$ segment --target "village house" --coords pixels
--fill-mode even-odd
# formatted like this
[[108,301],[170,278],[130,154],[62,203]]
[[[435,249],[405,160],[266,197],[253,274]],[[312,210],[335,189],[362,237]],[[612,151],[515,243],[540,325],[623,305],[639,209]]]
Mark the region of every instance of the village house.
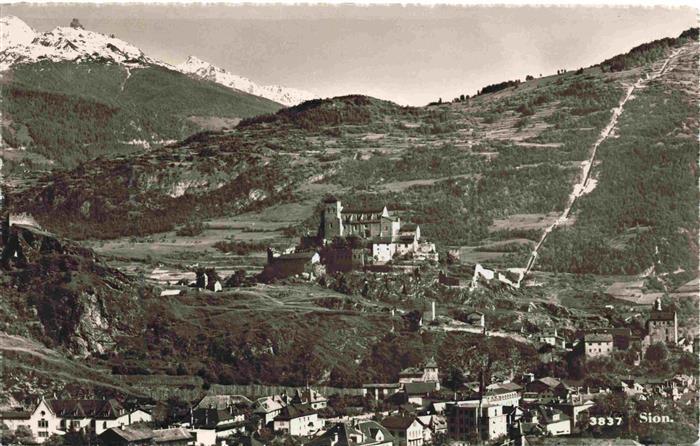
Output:
[[311,250],[281,253],[269,247],[268,252],[267,263],[260,275],[260,280],[267,281],[295,276],[301,276],[307,274],[310,278],[316,271],[316,266],[320,266],[321,257],[318,252]]
[[396,415],[384,418],[381,422],[381,425],[385,427],[398,442],[397,446],[422,446],[424,443],[424,426],[415,416],[409,415]]
[[589,399],[584,398],[578,394],[570,395],[565,401],[552,404],[553,407],[562,411],[570,420],[570,432],[576,432],[577,430],[576,425],[582,413],[587,411],[596,404]]
[[394,446],[394,439],[389,430],[375,421],[367,420],[347,423],[337,423],[331,427],[322,434],[305,443],[305,446]]
[[46,400],[42,398],[32,411],[17,411],[5,412],[1,414],[3,422],[10,430],[15,431],[20,427],[28,428],[38,443],[42,443],[52,435],[63,435],[67,432],[74,431],[93,432],[97,435],[110,428],[138,423],[149,422],[153,419],[151,414],[141,409],[127,411],[115,400]]
[[569,386],[563,382],[557,379],[549,377],[544,377],[533,381],[526,384],[523,399],[528,402],[550,403],[556,401],[564,401],[575,391]]
[[584,337],[584,345],[585,357],[588,359],[608,356],[612,354],[613,350],[613,335],[609,333],[587,333]]
[[275,417],[280,414],[282,410],[286,405],[285,399],[280,396],[270,396],[266,397],[263,397],[256,400],[253,406],[253,413],[260,417],[264,426],[272,423]]
[[430,358],[422,367],[412,367],[402,370],[399,375],[399,384],[414,383],[430,383],[434,384],[434,390],[439,390],[440,388],[439,373],[437,364],[434,358]]
[[369,393],[373,395],[376,401],[383,400],[395,394],[401,390],[402,386],[400,383],[371,383],[367,384],[363,384],[363,396],[365,396]]
[[205,395],[197,404],[194,408],[195,410],[201,408],[213,408],[221,410],[225,410],[234,407],[252,407],[253,403],[250,399],[242,395]]
[[306,388],[302,389],[296,389],[292,398],[291,401],[292,404],[305,404],[311,407],[312,409],[317,410],[323,409],[327,407],[328,401],[324,396],[317,391],[307,386]]
[[221,409],[213,407],[198,407],[191,412],[191,419],[189,425],[182,425],[189,428],[191,432],[195,434],[197,446],[216,446],[218,439],[227,438],[233,435],[245,433],[245,412],[232,405],[227,408]]
[[446,419],[443,415],[431,414],[426,415],[421,415],[417,416],[418,420],[423,426],[423,430],[424,444],[428,444],[432,443],[435,436],[442,434],[447,434],[447,424]]
[[560,410],[554,408],[543,406],[536,406],[535,408],[525,411],[520,421],[520,427],[522,434],[529,435],[559,436],[571,434],[571,423],[569,417]]
[[110,428],[98,436],[98,442],[103,446],[195,446],[196,437],[184,428],[173,428],[153,430],[147,427],[123,426],[122,427]]
[[566,339],[558,335],[556,327],[552,330],[547,330],[541,333],[537,337],[537,341],[538,343],[550,345],[556,348],[562,349],[566,349]]
[[477,399],[475,400],[460,401],[448,404],[446,411],[448,431],[449,437],[455,440],[464,441],[472,441],[477,438],[485,440],[492,440],[506,436],[508,432],[508,407],[498,403],[490,403]]
[[318,420],[318,412],[309,406],[304,404],[296,405],[292,404],[284,407],[278,415],[273,419],[273,431],[294,436],[309,436],[315,433],[321,428],[323,424],[322,420]]

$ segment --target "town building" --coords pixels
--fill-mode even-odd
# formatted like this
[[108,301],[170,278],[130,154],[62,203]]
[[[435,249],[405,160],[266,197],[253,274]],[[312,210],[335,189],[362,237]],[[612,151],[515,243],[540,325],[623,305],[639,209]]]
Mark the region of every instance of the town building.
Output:
[[36,442],[41,444],[53,435],[62,435],[71,431],[94,432],[97,436],[109,428],[124,426],[137,423],[150,422],[152,418],[151,414],[140,409],[128,411],[119,403],[115,400],[60,400],[56,399],[46,400],[42,398],[32,411],[11,411],[1,413],[3,423],[11,430],[15,431],[20,427],[25,427],[31,432]]
[[253,406],[253,413],[257,415],[261,418],[263,425],[267,425],[273,422],[274,418],[281,413],[282,409],[287,405],[285,399],[280,396],[270,396],[266,397],[263,397],[256,400]]
[[678,329],[677,314],[675,311],[663,310],[661,300],[657,298],[646,325],[648,333],[648,344],[661,343],[672,345],[678,344]]
[[328,403],[328,399],[324,397],[321,393],[307,386],[302,389],[296,389],[292,398],[291,401],[292,404],[305,404],[309,406],[314,410],[318,410],[326,408]]
[[154,430],[147,427],[123,426],[122,427],[110,428],[98,436],[99,445],[105,446],[194,446],[196,441],[196,437],[186,429],[180,427]]
[[321,258],[318,252],[311,250],[285,252],[281,253],[269,247],[268,249],[267,263],[260,275],[260,280],[264,282],[278,279],[282,279],[294,276],[310,275],[315,274],[317,264],[320,265]]
[[424,442],[424,426],[415,416],[409,415],[397,415],[384,418],[380,424],[385,427],[397,441],[397,446],[423,446]]
[[433,383],[435,390],[440,390],[439,373],[438,366],[434,358],[430,358],[422,367],[412,367],[402,370],[399,375],[399,384],[414,383]]
[[524,413],[520,421],[521,432],[526,435],[562,436],[571,434],[571,423],[570,418],[561,411],[561,410],[545,406],[537,406],[529,410]]
[[564,401],[575,391],[569,385],[555,378],[549,377],[544,377],[532,381],[526,384],[523,399],[527,402],[549,403],[556,401]]
[[362,421],[343,423],[337,423],[320,435],[305,443],[305,446],[394,446],[394,438],[387,428],[374,421],[366,420],[368,421]]
[[448,431],[449,438],[460,441],[492,440],[506,436],[508,432],[508,406],[496,403],[490,403],[476,398],[476,400],[459,401],[454,403],[448,404],[446,411]]
[[234,406],[228,406],[230,407],[221,409],[213,407],[198,407],[192,411],[189,428],[191,432],[195,434],[197,446],[216,446],[218,439],[227,438],[236,434],[241,434],[245,433],[245,413]]
[[566,339],[558,335],[556,327],[552,330],[547,330],[541,333],[537,337],[537,342],[544,344],[550,345],[556,348],[562,349],[566,349]]
[[273,431],[294,436],[309,436],[317,432],[323,425],[322,420],[318,420],[318,413],[307,404],[296,405],[292,404],[284,407],[278,415],[273,419]]
[[613,350],[613,335],[609,333],[589,333],[584,335],[584,345],[585,357],[588,359],[608,356],[612,354]]

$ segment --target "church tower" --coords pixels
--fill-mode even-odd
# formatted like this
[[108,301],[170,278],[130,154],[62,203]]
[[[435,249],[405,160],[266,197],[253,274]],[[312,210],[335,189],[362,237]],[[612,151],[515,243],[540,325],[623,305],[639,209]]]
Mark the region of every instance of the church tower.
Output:
[[322,217],[322,225],[323,231],[322,238],[325,240],[332,240],[334,237],[343,236],[343,228],[341,216],[342,208],[341,202],[335,196],[330,196],[324,200],[324,209]]

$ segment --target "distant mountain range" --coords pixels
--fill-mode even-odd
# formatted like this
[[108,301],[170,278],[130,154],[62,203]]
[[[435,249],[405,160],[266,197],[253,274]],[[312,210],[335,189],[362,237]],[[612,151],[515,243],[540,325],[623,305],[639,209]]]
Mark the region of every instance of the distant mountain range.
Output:
[[0,17],[0,72],[19,64],[29,64],[44,61],[60,62],[67,61],[79,62],[86,61],[107,61],[129,66],[157,65],[216,83],[279,103],[286,106],[295,105],[304,101],[317,98],[313,93],[277,85],[260,85],[249,79],[231,73],[221,69],[190,55],[186,61],[175,67],[146,55],[138,48],[118,38],[87,30],[80,27],[58,27],[48,32],[38,33],[19,18],[12,16]]
[[247,93],[266,98],[287,106],[293,106],[305,101],[319,98],[314,94],[306,91],[274,85],[270,85],[262,86],[257,84],[249,79],[231,73],[223,69],[201,60],[194,56],[189,56],[185,62],[177,66],[176,69],[181,72],[186,74],[190,74],[228,87],[247,92]]

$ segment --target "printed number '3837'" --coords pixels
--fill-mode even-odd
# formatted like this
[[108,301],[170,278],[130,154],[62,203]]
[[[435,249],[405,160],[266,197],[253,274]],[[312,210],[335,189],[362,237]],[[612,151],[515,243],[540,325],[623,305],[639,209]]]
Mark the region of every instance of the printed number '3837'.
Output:
[[593,426],[611,426],[618,425],[618,426],[622,424],[622,417],[591,417],[589,420],[589,424]]

